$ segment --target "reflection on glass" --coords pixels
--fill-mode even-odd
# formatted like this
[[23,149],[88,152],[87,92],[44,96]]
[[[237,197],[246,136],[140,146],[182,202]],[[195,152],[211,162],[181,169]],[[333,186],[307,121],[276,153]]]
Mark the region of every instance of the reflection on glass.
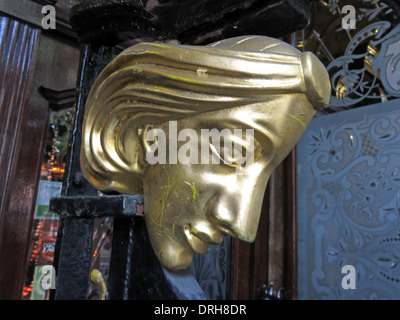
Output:
[[45,265],[51,265],[53,262],[56,238],[59,224],[58,215],[54,214],[48,212],[50,199],[61,194],[62,181],[65,168],[65,159],[68,147],[69,132],[71,128],[72,114],[72,109],[68,108],[56,112],[51,110],[49,124],[46,138],[43,159],[41,169],[41,177],[39,183],[34,216],[32,236],[30,244],[30,254],[24,288],[22,294],[23,300],[43,300],[48,299],[49,293],[42,288],[41,281],[43,277],[46,273],[41,273],[41,267]]

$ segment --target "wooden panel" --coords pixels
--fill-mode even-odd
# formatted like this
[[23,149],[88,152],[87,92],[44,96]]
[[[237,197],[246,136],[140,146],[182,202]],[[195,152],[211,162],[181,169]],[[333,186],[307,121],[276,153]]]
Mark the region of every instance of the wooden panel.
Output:
[[268,275],[269,273],[268,286],[272,281],[274,285],[273,290],[279,290],[279,288],[284,287],[284,254],[285,234],[286,232],[284,222],[284,217],[286,209],[286,201],[285,197],[286,193],[284,190],[286,184],[285,173],[285,164],[281,163],[274,171],[269,182],[270,190],[269,197],[270,201],[269,214],[270,223],[269,236],[269,252]]
[[260,299],[268,280],[268,276],[269,224],[269,188],[268,186],[265,195],[256,238],[253,243],[247,243],[239,240],[233,239],[231,249],[230,274],[229,299],[238,300],[255,300]]
[[294,149],[288,156],[274,171],[269,181],[265,196],[256,239],[252,245],[238,240],[232,240],[231,262],[230,299],[259,299],[266,287],[272,283],[275,296],[279,289],[283,288],[282,298],[294,300],[297,296],[297,268],[296,197],[296,176],[295,172],[296,154]]
[[[32,200],[35,196],[36,183],[38,172],[33,150],[35,139],[43,139],[43,122],[37,122],[34,117],[29,119],[29,115],[25,109],[30,90],[32,75],[32,69],[38,39],[39,31],[29,26],[6,17],[0,17],[0,139],[1,143],[0,150],[0,289],[0,299],[19,299],[22,284],[21,277],[26,262],[27,246],[30,236],[32,216]],[[23,142],[26,142],[22,151],[21,146]]]
[[36,34],[32,29],[6,17],[0,17],[0,88],[2,88],[0,99],[0,138],[2,142],[0,152],[0,196],[0,209],[4,208],[4,191],[9,179],[10,171],[14,156],[14,151],[22,112],[28,91],[26,87],[30,85],[26,81],[30,71],[30,62],[33,52],[32,42],[36,42]]
[[[283,162],[275,169],[269,180],[265,195],[257,236],[253,245],[236,240],[232,240],[230,275],[230,299],[259,299],[265,289],[273,281],[274,296],[279,289],[284,288],[281,298],[293,300],[297,298],[297,242],[296,167],[296,149],[293,149]],[[294,37],[290,34],[282,39],[289,43],[293,43]]]
[[296,149],[293,149],[287,157],[275,170],[269,182],[270,190],[269,197],[270,201],[269,214],[270,223],[269,234],[269,260],[268,264],[269,272],[269,282],[273,282],[273,287],[275,295],[280,288],[283,288],[283,298],[293,300],[297,298],[297,226],[296,217],[297,213],[296,202]]
[[297,184],[296,177],[296,170],[297,156],[296,149],[293,149],[284,162],[286,173],[286,183],[285,187],[286,193],[286,206],[284,214],[284,248],[283,252],[284,262],[283,276],[284,298],[287,299],[293,300],[297,299],[297,222],[297,195],[296,188]]

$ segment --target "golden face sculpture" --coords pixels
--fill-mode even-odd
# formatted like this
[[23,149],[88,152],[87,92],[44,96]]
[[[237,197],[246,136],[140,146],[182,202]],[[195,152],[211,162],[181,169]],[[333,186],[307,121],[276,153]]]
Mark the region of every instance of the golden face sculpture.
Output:
[[113,60],[98,77],[91,90],[86,104],[81,155],[81,168],[87,179],[98,189],[104,192],[116,192],[130,194],[144,194],[144,208],[146,224],[152,246],[160,262],[169,270],[181,270],[189,266],[195,253],[204,254],[211,244],[220,244],[226,234],[251,243],[255,239],[265,189],[271,173],[296,144],[317,110],[327,106],[330,95],[330,82],[325,68],[311,52],[302,53],[285,42],[264,36],[244,36],[221,41],[205,46],[196,46],[153,43],[141,43],[128,48]]

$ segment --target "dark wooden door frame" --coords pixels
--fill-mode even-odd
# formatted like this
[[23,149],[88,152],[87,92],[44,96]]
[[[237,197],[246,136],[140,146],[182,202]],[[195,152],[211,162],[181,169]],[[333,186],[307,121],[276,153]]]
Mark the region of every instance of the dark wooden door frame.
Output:
[[296,182],[296,152],[294,148],[281,165],[276,168],[270,179],[265,193],[258,231],[255,240],[252,244],[237,240],[233,240],[231,245],[229,299],[236,300],[256,300],[261,298],[268,285],[273,281],[275,294],[283,287],[283,299],[295,300],[297,296],[297,261]]
[[32,77],[35,57],[40,30],[10,18],[3,16],[3,21],[7,26],[1,35],[2,51],[3,55],[0,67],[0,86],[6,89],[3,97],[0,102],[0,136],[2,147],[0,161],[0,265],[0,299],[20,299],[21,295],[24,275],[22,271],[26,269],[28,245],[30,238],[35,197],[37,192],[37,183],[40,173],[40,146],[44,136],[43,128],[47,120],[47,114],[41,114],[37,108],[27,108],[32,81]]
[[46,132],[48,125],[49,106],[30,100],[35,89],[34,77],[40,38],[45,33],[75,41],[77,40],[69,24],[68,8],[61,4],[57,6],[57,30],[42,30],[40,22],[43,16],[41,12],[41,7],[49,2],[37,0],[18,0],[0,4],[0,16],[3,26],[0,36],[0,87],[5,89],[3,94],[0,98],[0,230],[0,299],[16,300],[21,299],[30,251],[30,244],[35,206]]

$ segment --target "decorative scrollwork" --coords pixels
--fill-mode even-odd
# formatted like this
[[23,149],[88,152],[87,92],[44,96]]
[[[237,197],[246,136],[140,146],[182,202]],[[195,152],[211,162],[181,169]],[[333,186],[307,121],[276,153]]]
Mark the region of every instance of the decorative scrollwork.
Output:
[[[330,106],[339,107],[352,106],[366,99],[374,99],[378,102],[383,99],[387,99],[395,97],[400,97],[400,51],[396,50],[400,48],[400,25],[398,25],[389,32],[391,25],[389,21],[382,21],[371,24],[359,31],[349,43],[347,47],[344,55],[331,62],[327,67],[331,77],[331,82],[335,95],[331,97]],[[365,44],[367,41],[366,51],[359,53],[355,53],[361,44]],[[380,45],[380,49],[376,48]]]
[[[329,106],[335,108],[353,108],[379,102],[387,101],[400,96],[400,25],[397,18],[392,9],[384,0],[366,0],[353,2],[356,9],[356,30],[344,30],[341,21],[345,18],[341,10],[345,3],[339,0],[320,1],[325,13],[332,16],[332,21],[328,23],[325,31],[315,30],[311,33],[316,38],[323,55],[329,60],[325,62],[330,75],[332,90],[331,100]],[[330,49],[325,45],[326,41],[335,43],[335,37],[328,35],[327,29],[330,34],[335,32],[340,39],[340,34],[345,35],[338,44],[341,50],[332,49],[335,45],[330,44]],[[349,42],[344,47],[347,38]],[[317,54],[321,51],[316,49]]]

